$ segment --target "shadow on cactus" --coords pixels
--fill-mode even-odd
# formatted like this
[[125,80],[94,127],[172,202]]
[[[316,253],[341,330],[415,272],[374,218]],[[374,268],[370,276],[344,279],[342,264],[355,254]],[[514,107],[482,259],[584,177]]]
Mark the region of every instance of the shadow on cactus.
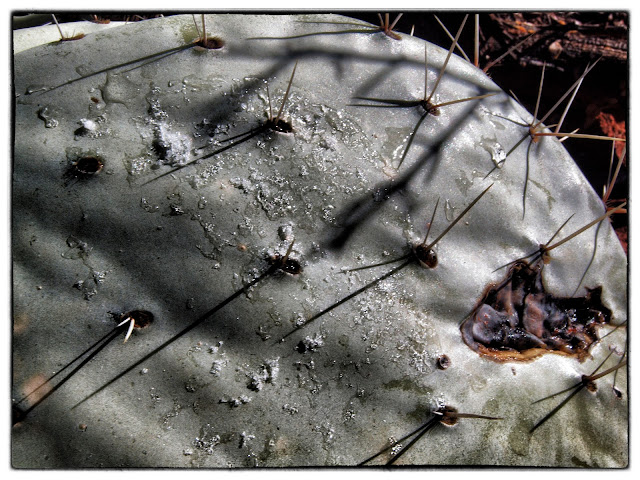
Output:
[[[468,413],[461,413],[454,407],[448,405],[444,405],[433,410],[431,419],[412,432],[394,442],[389,446],[383,449],[360,463],[359,466],[370,464],[377,458],[388,452],[389,457],[383,465],[388,466],[395,464],[403,455],[407,453],[414,444],[433,428],[439,424],[449,427],[457,425],[459,419],[463,418],[467,418],[491,420],[502,420],[502,418]],[[405,446],[401,443],[412,438]]]
[[283,118],[283,111],[288,98],[298,62],[296,61],[288,83],[286,91],[277,114],[273,115],[271,100],[267,83],[267,91],[269,107],[268,117],[261,126],[255,127],[247,131],[223,140],[229,144],[172,169],[145,182],[141,185],[146,185],[183,169],[231,149],[265,132],[270,131],[287,134],[294,132],[292,124]]
[[[526,202],[528,185],[530,180],[530,153],[533,145],[538,145],[540,140],[545,137],[552,137],[559,138],[561,142],[569,138],[573,138],[589,140],[602,140],[616,142],[624,142],[626,139],[596,135],[580,134],[575,131],[568,133],[561,133],[560,130],[565,117],[586,75],[597,65],[598,59],[594,63],[587,66],[584,72],[574,83],[547,112],[540,120],[537,120],[538,111],[544,82],[545,64],[542,69],[536,104],[531,122],[527,124],[514,123],[528,128],[528,133],[521,138],[506,154],[506,157],[487,174],[487,177],[497,169],[525,140],[529,139],[525,160],[526,169],[522,197],[522,203],[523,219],[526,214]],[[568,96],[573,93],[573,95],[566,105],[559,122],[555,125],[545,126],[543,124],[545,120],[550,117]],[[548,132],[542,131],[546,128],[555,128],[554,132]],[[512,121],[511,119],[505,117],[505,120]]]
[[[626,352],[619,353],[626,338],[626,260],[606,220],[622,206],[602,215],[602,204],[556,139],[537,142],[530,158],[550,159],[527,199],[527,221],[519,217],[525,149],[515,149],[490,183],[486,178],[488,143],[510,146],[522,136],[539,141],[541,127],[501,120],[531,118],[519,105],[499,90],[477,67],[455,55],[461,30],[442,49],[393,30],[399,20],[380,15],[380,26],[348,26],[354,35],[318,32],[317,24],[341,22],[339,16],[309,15],[209,15],[225,49],[208,52],[211,26],[193,16],[171,16],[15,55],[15,141],[12,178],[14,290],[13,379],[14,410],[20,420],[12,432],[12,465],[18,468],[195,468],[349,466],[387,446],[365,462],[423,465],[623,466],[627,463]],[[576,391],[591,390],[596,382],[601,389],[594,394],[575,394],[548,414],[530,401],[575,384]],[[538,232],[573,215],[584,227],[561,240],[539,245]],[[140,187],[153,176],[215,156],[191,177],[177,175]],[[100,290],[78,296],[79,273],[87,270],[104,274]],[[108,315],[120,305],[132,305],[157,317],[147,334],[135,334],[145,318],[133,313]],[[562,353],[515,364],[487,360],[479,354],[533,356],[556,349]],[[77,130],[79,120],[101,114],[100,136]],[[157,131],[162,127],[184,143],[178,157]],[[46,71],[67,88],[35,89]],[[437,62],[436,84],[426,85],[427,58]],[[271,105],[272,78],[281,81],[282,103]],[[103,65],[115,65],[129,72],[116,83]],[[78,255],[65,254],[73,237],[87,242]],[[580,276],[588,292],[576,298],[570,295]],[[138,60],[127,60],[122,45],[136,45]],[[585,232],[598,223],[597,251]],[[494,267],[536,249],[497,274]],[[307,339],[282,342],[308,327]],[[302,40],[256,42],[271,35]],[[83,83],[66,72],[90,72]],[[48,123],[42,112],[55,112],[57,123]],[[460,320],[476,305],[471,317],[460,331]],[[270,234],[277,229],[280,243],[273,245]],[[68,179],[87,181],[66,189]],[[193,47],[192,55],[172,54]],[[615,366],[608,350],[621,357]]]
[[410,136],[404,153],[400,160],[397,168],[399,169],[404,161],[407,153],[415,137],[417,130],[428,115],[439,116],[441,107],[476,100],[480,100],[497,94],[497,92],[483,94],[475,96],[436,103],[432,101],[442,78],[446,70],[448,63],[455,48],[468,16],[465,17],[449,50],[437,77],[431,93],[429,93],[427,82],[428,73],[427,66],[427,47],[425,44],[424,55],[424,97],[420,100],[405,100],[387,99],[357,96],[356,99],[370,102],[372,103],[359,103],[349,104],[349,106],[376,108],[409,108],[420,107],[424,112],[416,124]]
[[363,28],[306,33],[297,35],[277,37],[276,36],[268,37],[252,37],[248,40],[275,40],[298,39],[308,37],[327,35],[360,34],[369,34],[384,33],[386,36],[395,40],[401,40],[401,37],[393,30],[403,14],[401,13],[397,15],[393,22],[390,23],[390,18],[388,13],[384,13],[384,18],[378,13],[380,25],[376,26],[364,23],[349,22],[313,21],[303,21],[299,23],[316,24],[325,24],[343,26],[354,26]]
[[[263,280],[277,273],[282,273],[292,275],[297,275],[301,273],[303,269],[298,260],[291,257],[292,252],[295,240],[292,240],[285,254],[276,254],[265,259],[269,266],[265,271],[258,275],[241,288],[219,303],[182,330],[144,356],[87,396],[73,406],[72,409],[76,408],[107,388],[121,378],[132,371],[143,363],[163,350],[178,340],[210,318],[237,298],[251,289]],[[133,318],[131,318],[131,329],[133,326]],[[126,322],[123,322],[117,326],[120,327]],[[124,341],[128,338],[128,334]]]
[[398,266],[394,267],[393,269],[364,286],[301,323],[297,324],[294,329],[282,337],[281,341],[295,333],[299,330],[315,321],[339,306],[354,298],[375,285],[400,271],[410,264],[415,263],[424,268],[431,269],[436,268],[438,264],[438,258],[433,248],[466,214],[489,190],[493,184],[480,193],[438,236],[437,238],[428,244],[426,243],[439,203],[439,199],[436,203],[431,220],[428,224],[427,232],[424,239],[421,243],[412,246],[412,251],[407,255],[378,264],[346,270],[345,273],[352,271],[360,270],[382,266],[392,263],[403,262]]

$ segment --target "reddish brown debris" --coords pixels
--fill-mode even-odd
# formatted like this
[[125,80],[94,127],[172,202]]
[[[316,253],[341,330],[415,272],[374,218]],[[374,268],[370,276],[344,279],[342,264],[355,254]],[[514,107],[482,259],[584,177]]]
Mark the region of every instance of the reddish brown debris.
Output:
[[[610,137],[626,139],[626,123],[624,120],[620,121],[616,121],[614,115],[610,113],[600,112],[596,117],[599,123],[601,129],[605,135]],[[619,159],[622,155],[622,153],[625,146],[624,142],[616,142],[616,154]],[[622,161],[626,165],[626,159]]]
[[628,229],[627,225],[622,227],[616,228],[615,231],[622,246],[626,255],[628,252]]

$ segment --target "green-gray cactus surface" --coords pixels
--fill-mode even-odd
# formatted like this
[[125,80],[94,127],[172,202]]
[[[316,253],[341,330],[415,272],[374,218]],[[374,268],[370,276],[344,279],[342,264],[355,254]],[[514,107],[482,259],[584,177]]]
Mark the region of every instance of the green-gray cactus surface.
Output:
[[[355,21],[332,15],[242,15],[206,15],[208,33],[225,42],[219,50],[190,45],[199,37],[191,14],[155,19],[26,50],[14,56],[15,124],[12,205],[13,302],[13,397],[19,420],[12,430],[13,467],[263,467],[356,465],[423,425],[441,407],[500,419],[459,418],[454,426],[437,425],[397,459],[397,464],[622,467],[628,464],[626,367],[595,380],[597,392],[582,389],[557,413],[531,433],[531,429],[570,392],[543,401],[533,402],[577,384],[606,360],[599,373],[622,362],[626,351],[627,259],[607,219],[550,251],[541,273],[545,292],[554,297],[584,297],[598,287],[611,317],[583,359],[549,352],[525,362],[498,361],[467,346],[460,330],[490,286],[506,280],[510,263],[540,249],[570,217],[552,244],[600,217],[606,209],[556,137],[528,138],[506,155],[528,133],[533,117],[475,67],[453,53],[431,100],[432,105],[478,96],[484,97],[440,107],[436,117],[419,106],[379,109],[381,99],[415,102],[425,98],[425,54],[429,96],[448,51],[404,34],[398,41],[369,26],[343,25]],[[61,387],[31,410],[38,397],[70,372],[76,363],[24,401],[19,400],[124,321],[116,336]],[[427,269],[412,257],[416,245],[433,242],[477,198],[475,205],[432,247],[438,265]],[[132,310],[150,311],[154,321],[123,343]],[[358,270],[353,269],[405,257],[409,260]],[[387,451],[371,463],[391,459]]]

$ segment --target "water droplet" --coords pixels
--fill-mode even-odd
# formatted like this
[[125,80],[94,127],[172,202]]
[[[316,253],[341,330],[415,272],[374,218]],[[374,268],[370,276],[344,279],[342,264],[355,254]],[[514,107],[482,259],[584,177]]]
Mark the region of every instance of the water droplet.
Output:
[[446,199],[444,207],[445,215],[445,216],[448,221],[452,221],[454,219],[455,207],[451,205],[450,200]]
[[215,376],[219,376],[226,362],[225,360],[215,360],[214,362],[213,360],[209,373]]
[[493,162],[496,167],[500,167],[506,158],[506,152],[502,146],[495,138],[491,139],[485,138],[483,136],[483,140],[478,144],[489,153]]
[[504,149],[500,144],[496,142],[489,147],[493,162],[498,166],[506,159],[506,153]]
[[105,103],[119,103],[126,106],[128,101],[137,96],[139,92],[139,87],[124,76],[125,75],[118,74],[108,73],[106,84],[102,88],[102,97]]
[[203,451],[207,454],[210,455],[214,453],[214,447],[221,443],[221,436],[215,433],[213,427],[209,424],[208,424],[201,428],[201,435],[195,438],[193,443],[196,448]]
[[299,409],[297,404],[294,403],[293,405],[287,403],[285,404],[284,404],[282,408],[283,410],[291,415],[298,413]]
[[241,431],[240,437],[239,448],[247,448],[247,442],[250,440],[255,439],[255,436],[251,434],[247,434],[244,430],[242,433]]
[[150,204],[146,198],[142,197],[140,203],[141,206],[146,212],[151,213],[157,212],[159,210],[159,206]]
[[75,68],[76,72],[82,77],[89,75],[93,73],[93,71],[88,65],[82,64],[84,65],[80,65]]
[[177,204],[173,203],[169,205],[170,211],[170,215],[172,216],[176,216],[183,215],[186,213],[182,207],[183,206],[181,206]]
[[296,347],[296,350],[300,353],[314,352],[324,345],[324,341],[322,335],[316,334],[314,337],[308,336],[301,340]]
[[44,106],[38,110],[38,117],[45,122],[45,128],[54,128],[58,126],[59,122],[56,117],[60,115],[60,111],[56,108],[51,106]]
[[251,402],[251,398],[246,395],[243,394],[239,396],[234,398],[228,398],[224,397],[219,400],[219,403],[226,403],[232,408],[236,408],[240,406],[248,403]]

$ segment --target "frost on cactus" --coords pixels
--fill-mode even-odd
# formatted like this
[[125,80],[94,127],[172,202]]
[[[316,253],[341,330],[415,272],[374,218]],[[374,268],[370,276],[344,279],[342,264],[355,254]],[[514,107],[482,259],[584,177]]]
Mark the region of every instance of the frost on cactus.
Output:
[[[421,465],[488,465],[621,467],[628,464],[626,362],[627,281],[626,258],[605,216],[603,204],[555,137],[539,137],[534,148],[512,148],[536,120],[472,65],[451,51],[394,32],[390,20],[374,26],[329,15],[206,15],[206,32],[224,42],[221,49],[196,47],[203,34],[201,18],[175,16],[135,23],[15,55],[15,134],[12,200],[15,425],[11,436],[14,467],[250,467],[357,465],[384,449],[372,462]],[[500,269],[540,248],[570,216],[565,228],[581,233],[554,248],[543,268],[533,260]],[[523,345],[527,349],[579,349],[580,355],[541,355],[528,362],[494,361],[477,351],[513,352]],[[419,103],[404,109],[361,99],[429,99],[439,106],[439,116],[427,115]],[[135,318],[115,312],[149,312],[155,321],[146,328],[135,329]],[[569,401],[554,395],[577,385]],[[526,183],[526,216],[522,210]]]

